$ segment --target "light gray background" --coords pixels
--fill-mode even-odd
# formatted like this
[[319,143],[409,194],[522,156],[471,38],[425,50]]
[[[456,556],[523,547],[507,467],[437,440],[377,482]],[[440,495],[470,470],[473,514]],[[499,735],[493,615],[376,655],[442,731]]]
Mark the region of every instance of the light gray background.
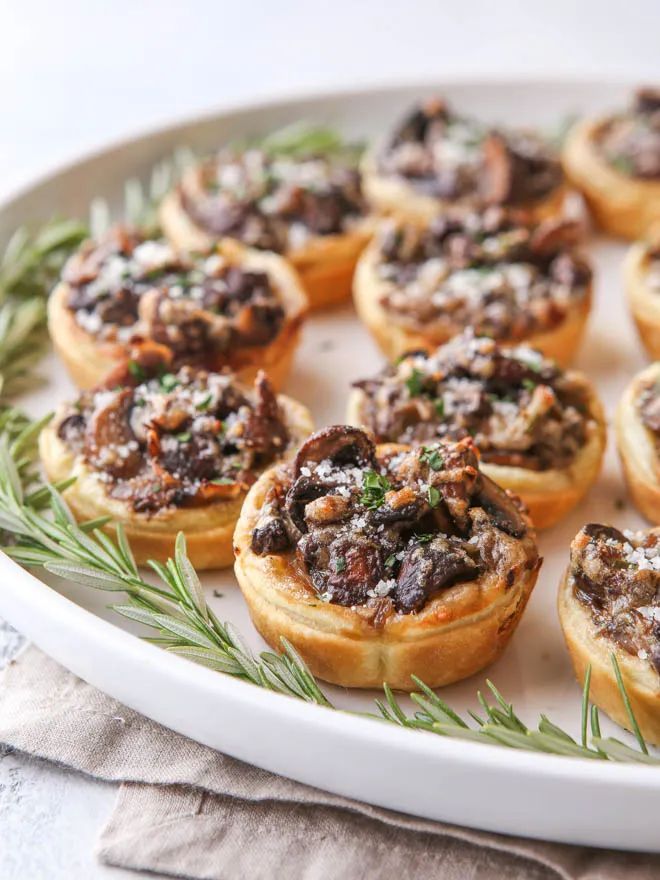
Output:
[[[418,81],[470,75],[617,78],[660,83],[660,3],[656,0],[556,0],[552,3],[508,0],[407,0],[334,0],[330,3],[252,0],[172,2],[168,0],[60,0],[0,0],[0,197],[28,182],[31,177],[106,141],[178,117],[244,98],[395,81]],[[92,854],[95,835],[111,808],[115,789],[0,750],[0,879],[5,880],[90,880],[122,876],[122,872],[97,867]],[[15,651],[19,638],[0,623],[0,658]]]

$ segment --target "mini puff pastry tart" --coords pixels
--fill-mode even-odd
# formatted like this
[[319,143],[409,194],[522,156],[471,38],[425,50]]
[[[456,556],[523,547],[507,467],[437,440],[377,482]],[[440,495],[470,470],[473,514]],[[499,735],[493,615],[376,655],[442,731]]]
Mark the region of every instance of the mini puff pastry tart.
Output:
[[375,211],[408,219],[424,221],[454,205],[477,207],[493,204],[513,206],[524,209],[538,220],[561,212],[565,195],[564,177],[558,157],[538,135],[528,131],[502,131],[490,129],[477,121],[454,113],[442,99],[436,97],[417,106],[396,127],[387,139],[364,156],[362,164],[364,193]]
[[566,372],[528,347],[505,348],[489,338],[478,338],[469,330],[430,355],[413,352],[372,378],[356,382],[348,405],[348,421],[371,431],[379,443],[394,442],[426,446],[439,438],[457,440],[471,436],[481,453],[481,471],[523,500],[537,529],[555,524],[577,504],[598,476],[605,446],[606,430],[603,409],[589,380],[579,372]]
[[235,572],[257,629],[272,646],[279,646],[281,637],[288,639],[319,678],[348,687],[379,687],[384,682],[404,691],[415,687],[410,675],[416,675],[435,688],[464,678],[493,662],[506,646],[522,614],[537,577],[540,561],[531,527],[518,502],[479,471],[478,455],[470,438],[458,443],[436,443],[425,450],[398,444],[375,445],[367,434],[356,428],[334,425],[315,434],[301,446],[293,463],[268,469],[250,490],[235,532]]
[[212,370],[227,366],[246,381],[252,381],[260,368],[266,369],[275,387],[280,387],[289,371],[308,303],[296,274],[280,256],[248,249],[233,240],[221,240],[211,254],[203,257],[183,256],[163,240],[145,239],[141,232],[119,225],[108,232],[100,241],[88,241],[70,258],[49,301],[49,331],[58,352],[78,387],[89,388],[101,382],[112,368],[126,359],[134,345],[146,340],[163,345],[173,353],[175,365],[196,364]]
[[656,362],[635,376],[622,395],[616,414],[616,437],[618,449],[629,490],[637,508],[650,522],[660,525],[660,362]]
[[312,308],[327,307],[350,298],[351,281],[356,262],[370,235],[357,164],[357,152],[349,147],[316,154],[312,152],[274,153],[263,147],[239,148],[228,146],[210,159],[185,171],[179,185],[162,202],[159,220],[165,233],[178,249],[205,252],[219,237],[232,237],[249,246],[282,254],[298,271]]
[[648,531],[624,532],[606,525],[588,524],[580,531],[572,542],[569,568],[559,590],[558,608],[562,628],[578,680],[583,685],[587,667],[591,667],[590,698],[622,727],[630,728],[630,722],[618,688],[611,655],[616,657],[632,707],[643,736],[651,743],[660,744],[660,530],[655,528]]
[[630,247],[624,263],[624,283],[630,309],[646,352],[652,359],[660,359],[660,225],[656,224],[643,241],[636,242]]
[[52,422],[40,434],[40,456],[46,475],[54,483],[74,476],[76,480],[63,494],[78,520],[111,516],[110,533],[115,522],[123,524],[139,564],[151,558],[164,562],[173,552],[177,532],[184,531],[192,564],[201,569],[228,566],[232,561],[232,534],[247,490],[265,468],[286,458],[313,428],[307,408],[285,396],[276,397],[265,373],[258,374],[252,390],[236,381],[234,375],[184,367],[173,373],[158,351],[145,346],[136,360],[116,369],[103,386],[83,392],[75,402],[61,406]]
[[353,288],[357,312],[387,357],[392,360],[411,350],[432,350],[470,326],[475,332],[511,344],[525,342],[564,365],[570,362],[580,342],[591,306],[592,272],[588,263],[576,252],[575,245],[581,231],[577,223],[549,220],[538,225],[526,223],[520,214],[493,207],[482,213],[455,212],[438,217],[424,226],[386,220],[359,261]]
[[579,121],[570,131],[563,150],[563,165],[568,178],[584,194],[596,222],[607,232],[629,239],[642,238],[655,221],[660,221],[660,89],[639,89],[630,109],[607,117]]

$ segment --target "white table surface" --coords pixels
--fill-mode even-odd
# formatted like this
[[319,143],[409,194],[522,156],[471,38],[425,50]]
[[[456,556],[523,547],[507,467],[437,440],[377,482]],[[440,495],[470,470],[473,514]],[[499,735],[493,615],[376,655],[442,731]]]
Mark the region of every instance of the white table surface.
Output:
[[[120,135],[231,101],[253,97],[376,83],[488,74],[498,76],[619,78],[660,83],[660,65],[657,41],[660,28],[659,0],[556,0],[551,5],[512,0],[406,0],[335,0],[331,3],[243,0],[239,3],[214,0],[115,0],[111,3],[100,0],[0,0],[0,197],[28,182],[32,176]],[[99,866],[93,857],[94,838],[112,809],[116,789],[0,749],[0,877],[4,880],[103,880],[128,874]],[[0,663],[15,652],[21,637],[0,622]]]

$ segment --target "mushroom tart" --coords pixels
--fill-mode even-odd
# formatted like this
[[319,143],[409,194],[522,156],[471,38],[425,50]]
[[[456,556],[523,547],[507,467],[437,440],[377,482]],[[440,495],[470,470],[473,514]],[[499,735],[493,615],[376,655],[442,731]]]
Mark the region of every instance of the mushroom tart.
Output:
[[559,159],[539,136],[530,131],[503,131],[492,129],[473,119],[455,114],[442,98],[433,98],[413,108],[384,142],[365,154],[362,165],[364,192],[375,211],[408,219],[425,221],[454,205],[477,207],[493,204],[515,206],[524,209],[538,219],[559,213],[565,196],[564,179]]
[[628,487],[637,508],[652,524],[660,524],[660,362],[655,362],[635,376],[623,394],[616,413],[616,435],[617,445]]
[[248,493],[235,533],[235,572],[257,630],[274,647],[284,635],[321,679],[348,687],[380,687],[384,681],[403,691],[415,687],[410,675],[420,676],[431,686],[442,686],[471,675],[495,660],[506,646],[520,618],[537,577],[540,561],[530,524],[518,502],[479,470],[478,454],[470,438],[457,443],[436,442],[425,449],[398,444],[375,445],[369,435],[355,427],[333,426],[314,434],[300,448],[292,464],[270,468]]
[[386,220],[358,263],[354,287],[356,310],[385,354],[392,360],[413,349],[433,350],[469,326],[477,332],[511,344],[525,342],[564,365],[571,360],[580,342],[591,306],[592,272],[589,264],[575,249],[581,230],[575,222],[548,220],[538,225],[526,223],[520,214],[493,207],[482,213],[451,212],[421,226]]
[[236,238],[248,246],[282,254],[298,271],[312,308],[330,306],[349,298],[353,273],[358,256],[368,240],[370,231],[357,163],[357,151],[338,143],[335,149],[315,152],[312,145],[306,150],[283,153],[267,149],[266,144],[247,148],[227,147],[208,160],[189,169],[161,205],[160,220],[166,234],[176,247],[187,250],[205,252],[220,237]]
[[583,120],[575,124],[566,140],[563,152],[563,165],[568,178],[583,193],[598,224],[607,232],[629,239],[642,238],[655,221],[660,221],[660,88],[645,88],[637,91],[630,108],[604,118]]
[[572,541],[569,568],[560,587],[558,604],[561,623],[578,681],[583,684],[587,667],[591,667],[590,699],[619,724],[629,729],[630,722],[619,691],[611,659],[613,652],[621,669],[633,710],[643,735],[651,743],[660,744],[660,529],[636,532],[622,531],[607,525],[587,524]]
[[232,561],[232,535],[246,492],[264,469],[287,458],[313,428],[307,408],[286,396],[276,396],[265,373],[259,373],[252,389],[239,383],[232,374],[211,372],[187,366],[173,373],[160,351],[144,346],[135,360],[117,368],[102,386],[81,393],[75,402],[61,406],[52,422],[40,435],[40,455],[47,477],[54,482],[74,477],[75,481],[63,494],[77,519],[86,520],[110,516],[109,531],[122,522],[139,564],[152,559],[164,561],[172,555],[177,532],[185,532],[192,564],[201,569],[228,566]]
[[289,370],[307,307],[306,296],[294,271],[279,255],[251,250],[230,239],[221,240],[211,254],[201,257],[186,256],[175,251],[167,241],[147,239],[137,230],[117,225],[98,241],[88,240],[65,265],[60,282],[49,299],[49,330],[57,350],[78,387],[89,388],[99,384],[113,367],[125,360],[134,344],[147,340],[166,346],[173,354],[175,365],[194,364],[213,370],[228,366],[246,381],[252,381],[260,368],[267,369],[274,386],[280,387]]
[[528,508],[535,527],[542,528],[556,523],[576,505],[598,476],[605,446],[606,426],[602,407],[588,378],[577,372],[566,372],[528,347],[505,348],[489,338],[478,338],[470,329],[430,355],[413,352],[372,378],[356,382],[348,406],[348,422],[370,429],[378,443],[393,442],[427,446],[438,439],[460,440],[471,435],[481,454],[481,471],[501,486],[517,493]]
[[656,224],[644,239],[631,245],[624,263],[624,283],[629,306],[641,340],[648,355],[654,359],[660,359],[660,224]]

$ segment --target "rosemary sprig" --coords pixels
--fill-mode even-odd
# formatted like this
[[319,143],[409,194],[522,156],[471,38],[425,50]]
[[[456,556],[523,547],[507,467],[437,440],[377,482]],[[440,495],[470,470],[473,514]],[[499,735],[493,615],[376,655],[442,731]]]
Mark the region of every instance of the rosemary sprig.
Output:
[[[184,535],[178,535],[174,557],[165,563],[149,563],[158,580],[156,585],[145,580],[138,570],[123,529],[118,525],[114,541],[101,530],[105,519],[77,524],[59,492],[65,485],[49,486],[40,482],[34,466],[36,438],[47,419],[34,423],[15,411],[7,411],[0,420],[0,528],[12,539],[4,551],[25,566],[40,566],[56,576],[99,589],[125,593],[127,601],[113,606],[115,611],[152,629],[157,634],[149,639],[167,650],[223,673],[237,677],[255,685],[326,707],[333,707],[294,648],[283,639],[283,653],[263,652],[255,656],[233,625],[220,622],[207,603],[198,577],[187,556]],[[420,679],[413,678],[419,690],[410,695],[418,710],[411,716],[406,713],[389,687],[384,683],[384,700],[375,700],[379,715],[369,716],[410,729],[532,751],[602,760],[660,764],[659,760],[650,755],[636,722],[614,654],[612,659],[620,691],[640,748],[636,750],[614,738],[602,738],[597,708],[589,705],[589,672],[584,685],[582,708],[582,742],[578,742],[543,714],[535,730],[528,727],[490,681],[490,702],[480,691],[477,696],[483,714],[470,712],[471,725]],[[587,718],[591,718],[591,745],[587,740]]]
[[314,156],[324,156],[353,165],[357,163],[366,145],[360,141],[348,141],[332,127],[315,124],[303,119],[284,126],[264,136],[238,139],[229,146],[238,151],[253,147],[260,149],[274,157],[298,159]]
[[66,259],[87,235],[86,227],[76,221],[56,219],[49,222],[33,235],[23,227],[19,228],[10,239],[0,262],[0,400],[5,400],[35,384],[34,367],[44,351],[46,340],[45,328],[46,318],[45,300],[57,278]]

